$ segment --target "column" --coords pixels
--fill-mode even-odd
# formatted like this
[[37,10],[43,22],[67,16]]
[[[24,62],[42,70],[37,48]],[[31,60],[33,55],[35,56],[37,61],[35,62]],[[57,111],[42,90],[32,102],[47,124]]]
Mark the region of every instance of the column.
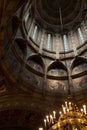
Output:
[[63,38],[61,34],[58,38],[59,38],[60,50],[63,51],[64,51],[64,49]]
[[54,34],[52,39],[54,39],[52,41],[53,51],[56,51],[56,36]]
[[72,46],[70,38],[70,34],[67,34],[68,43],[68,47],[70,51],[72,48]]
[[54,51],[54,45],[55,41],[53,40],[55,40],[53,34],[51,34],[51,51]]
[[45,32],[43,29],[42,34],[41,41],[39,49],[39,53],[42,54],[42,50],[44,42],[44,38],[45,34],[44,36]]
[[74,32],[72,30],[70,33],[71,42],[71,46],[74,51],[74,54],[77,55],[77,48],[76,50],[77,46],[77,45],[74,38]]
[[60,48],[59,44],[60,44],[58,39],[58,35],[56,35],[56,59],[59,59],[59,52]]
[[73,33],[74,37],[74,46],[76,46],[76,47],[80,45],[79,38],[77,37],[79,37],[76,30],[75,32],[74,30],[74,35]]
[[40,45],[42,32],[40,28],[38,30],[37,41],[37,45]]
[[43,48],[48,49],[46,48],[47,44],[47,32],[44,31],[44,44]]

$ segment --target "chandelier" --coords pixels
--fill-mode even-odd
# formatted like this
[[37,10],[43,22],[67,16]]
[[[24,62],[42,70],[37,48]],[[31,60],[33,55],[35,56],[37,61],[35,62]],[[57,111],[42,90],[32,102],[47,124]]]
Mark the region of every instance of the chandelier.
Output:
[[[65,102],[61,107],[61,111],[59,111],[59,117],[57,120],[56,113],[57,112],[53,111],[53,114],[48,116],[48,114],[44,120],[44,129],[47,130],[81,130],[85,127],[87,126],[87,116],[86,109],[86,105],[83,105],[81,109],[79,109],[75,103],[70,100],[72,99],[71,95],[69,95],[67,101],[65,101]],[[86,130],[87,128],[85,129],[83,130]]]
[[[78,107],[77,103],[76,103],[72,100],[74,99],[71,94],[70,87],[72,82],[71,77],[69,73],[69,70],[67,74],[68,78],[68,93],[67,100],[65,100],[64,104],[61,105],[60,111],[56,112],[57,111],[53,111],[53,114],[47,115],[44,120],[44,126],[43,128],[39,128],[39,130],[44,130],[42,129],[47,130],[87,130],[87,110],[86,110],[87,108],[85,104],[83,104],[81,108],[79,107]],[[58,119],[57,116],[57,112],[58,114]]]
[[[56,112],[57,111],[53,111],[53,114],[47,115],[44,120],[44,127],[39,129],[40,130],[44,130],[42,129],[47,130],[87,130],[87,108],[85,104],[83,104],[81,108],[79,107],[78,106],[76,102],[75,104],[75,100],[73,101],[74,98],[71,93],[70,88],[72,84],[72,79],[70,75],[69,71],[67,72],[68,82],[68,93],[67,100],[65,100],[64,104],[61,105],[60,111]],[[58,118],[57,116],[58,113]]]
[[[84,103],[81,108],[79,107],[78,107],[77,103],[74,103],[76,102],[72,100],[74,99],[73,96],[71,94],[70,87],[72,84],[72,79],[70,75],[69,70],[67,74],[68,78],[68,93],[67,100],[65,100],[64,104],[61,105],[60,111],[56,112],[57,111],[53,111],[53,114],[47,115],[45,119],[44,120],[44,130],[87,130],[87,113],[86,106]],[[58,119],[57,116],[57,112],[58,114]],[[42,130],[41,128],[40,130]]]

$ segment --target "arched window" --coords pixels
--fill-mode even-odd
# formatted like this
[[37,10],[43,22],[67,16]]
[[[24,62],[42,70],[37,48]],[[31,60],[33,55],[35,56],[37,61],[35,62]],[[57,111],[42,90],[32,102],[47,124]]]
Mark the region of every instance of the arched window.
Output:
[[29,13],[27,13],[27,15],[25,17],[25,23],[28,21],[29,17]]
[[32,39],[35,41],[37,37],[38,28],[35,24],[35,26],[33,34]]
[[78,28],[78,33],[80,44],[84,43],[84,40],[82,32],[80,28]]
[[48,34],[47,37],[47,41],[46,48],[49,50],[51,50],[52,46],[51,34]]
[[38,45],[40,45],[42,37],[42,31],[39,27],[38,31],[37,42]]
[[64,48],[66,52],[69,48],[68,47],[68,43],[67,36],[65,35],[63,35],[63,38]]

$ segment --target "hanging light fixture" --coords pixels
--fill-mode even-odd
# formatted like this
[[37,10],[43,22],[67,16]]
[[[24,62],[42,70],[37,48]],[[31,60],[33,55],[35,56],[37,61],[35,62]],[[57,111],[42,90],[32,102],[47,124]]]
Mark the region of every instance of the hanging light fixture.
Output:
[[[50,115],[47,115],[45,119],[44,120],[44,125],[43,129],[46,130],[87,130],[87,114],[86,106],[85,104],[81,106],[83,107],[79,108],[75,102],[74,103],[73,98],[71,94],[70,88],[71,84],[70,86],[71,82],[71,77],[67,72],[68,78],[68,93],[67,100],[65,100],[64,104],[61,105],[60,111],[56,112],[57,111],[52,111],[54,112]],[[57,119],[57,115],[59,115],[58,117]],[[86,127],[85,129],[82,128]]]
[[[65,100],[64,104],[61,105],[61,108],[59,112],[53,111],[53,114],[48,116],[48,114],[44,120],[44,129],[47,130],[82,130],[82,128],[86,127],[87,125],[87,112],[85,103],[84,105],[82,105],[81,109],[79,108],[75,102],[73,102],[73,98],[71,94],[70,87],[72,83],[71,77],[69,73],[69,71],[67,72],[68,80],[68,93],[67,100]],[[59,117],[57,118],[56,114],[57,115],[58,113]],[[84,130],[86,130],[87,128],[85,129]]]
[[59,112],[59,117],[57,120],[56,115],[56,111],[53,111],[53,114],[48,116],[48,114],[44,120],[44,126],[45,130],[80,130],[86,126],[87,126],[87,118],[86,105],[83,105],[81,109],[79,109],[77,105],[73,102],[70,100],[72,99],[71,95],[69,95],[67,101],[65,101],[65,103],[61,106],[61,110]]

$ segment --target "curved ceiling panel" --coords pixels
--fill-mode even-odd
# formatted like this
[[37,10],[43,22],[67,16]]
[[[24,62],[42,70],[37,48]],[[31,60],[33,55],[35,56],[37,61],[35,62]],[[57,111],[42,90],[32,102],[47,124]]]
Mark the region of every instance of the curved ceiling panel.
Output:
[[[23,90],[25,90],[29,91],[29,88],[33,90],[34,90],[35,87],[39,93],[43,88],[45,92],[46,87],[48,88],[50,83],[51,88],[53,88],[53,84],[51,87],[51,81],[49,80],[52,80],[54,84],[54,91],[56,94],[56,88],[58,88],[63,82],[63,80],[68,80],[68,73],[67,75],[68,70],[73,71],[76,66],[77,68],[80,64],[85,63],[87,63],[87,59],[83,57],[79,56],[75,57],[77,55],[81,55],[81,51],[85,52],[84,51],[87,47],[86,42],[86,38],[82,39],[83,38],[79,38],[87,31],[86,28],[85,21],[81,21],[80,28],[76,25],[80,23],[79,19],[82,13],[83,9],[82,10],[83,3],[82,1],[74,0],[66,0],[68,1],[62,0],[53,0],[55,1],[47,0],[38,0],[38,3],[36,0],[34,1],[26,1],[26,4],[22,6],[18,11],[13,14],[12,19],[10,19],[7,26],[6,31],[7,36],[4,43],[5,44],[4,48],[6,53],[3,53],[2,60],[4,61],[2,64],[3,69],[5,69],[5,71],[9,76],[9,71],[11,74],[9,79],[13,82],[20,82],[20,85]],[[77,73],[71,74],[72,79],[78,78],[78,77],[86,75],[86,69],[81,71],[80,70],[80,75]],[[56,31],[61,31],[61,22],[65,23],[63,28],[62,33],[56,32],[56,35],[54,32],[57,28],[58,30]],[[65,26],[69,24],[69,22],[71,27],[77,26],[77,30],[69,30],[71,29]],[[41,26],[40,25],[37,21],[39,20],[41,24],[45,24]],[[60,20],[60,12],[62,15],[62,20]],[[63,87],[64,89],[64,85],[61,89],[61,93]],[[50,89],[46,89],[48,90],[47,91],[50,92]],[[57,90],[58,93],[60,90],[58,89]],[[42,83],[45,82],[45,85]],[[44,26],[46,27],[48,28],[44,28]],[[79,28],[79,33],[78,31]],[[14,35],[11,34],[13,33]],[[59,80],[58,82],[56,81]],[[60,82],[61,79],[61,84]],[[47,83],[50,82],[49,84]]]
[[62,69],[66,71],[67,74],[67,69],[65,65],[59,60],[57,60],[55,61],[48,66],[47,71],[47,72],[51,70],[52,69]]
[[75,22],[80,21],[81,14],[82,10],[82,1],[74,0],[66,0],[68,1],[62,0],[52,0],[54,1],[46,0],[40,0],[37,2],[35,2],[35,16],[37,20],[41,19],[40,20],[45,27],[46,27],[46,23],[48,23],[50,25],[55,25],[61,28],[61,24],[62,22],[63,26],[65,26],[66,29],[66,25],[72,26],[73,23],[73,26]]

